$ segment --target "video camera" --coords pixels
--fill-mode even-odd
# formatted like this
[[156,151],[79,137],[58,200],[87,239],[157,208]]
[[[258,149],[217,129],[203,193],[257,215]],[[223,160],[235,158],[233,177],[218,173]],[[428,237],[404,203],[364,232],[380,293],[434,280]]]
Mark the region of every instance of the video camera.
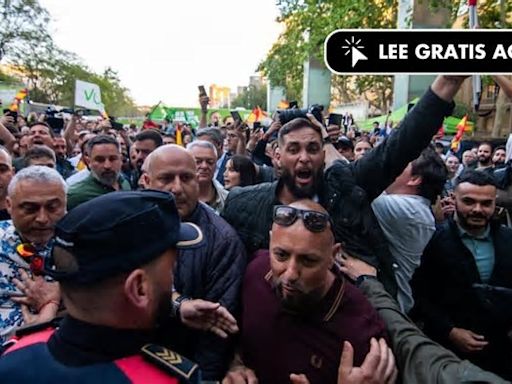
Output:
[[312,104],[309,108],[305,108],[301,109],[295,108],[284,110],[279,110],[277,111],[280,123],[283,125],[292,120],[296,118],[308,118],[306,114],[310,113],[321,123],[323,123],[322,113],[324,109],[324,105]]

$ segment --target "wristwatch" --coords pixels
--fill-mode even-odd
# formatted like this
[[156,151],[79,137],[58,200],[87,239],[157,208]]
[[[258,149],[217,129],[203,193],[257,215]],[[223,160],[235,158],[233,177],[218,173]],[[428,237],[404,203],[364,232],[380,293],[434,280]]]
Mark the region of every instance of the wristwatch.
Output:
[[176,298],[172,300],[172,316],[177,319],[181,321],[180,315],[180,311],[181,305],[184,301],[188,301],[191,300],[191,299],[183,295],[181,295]]
[[377,280],[377,277],[373,275],[359,275],[355,281],[356,288],[357,287],[358,287],[366,280]]

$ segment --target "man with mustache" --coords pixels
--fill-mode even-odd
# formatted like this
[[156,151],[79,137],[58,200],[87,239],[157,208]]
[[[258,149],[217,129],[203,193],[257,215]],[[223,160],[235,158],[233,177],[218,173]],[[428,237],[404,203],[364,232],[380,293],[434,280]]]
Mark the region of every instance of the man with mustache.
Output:
[[132,165],[134,165],[134,169],[132,169],[131,182],[132,189],[138,189],[139,185],[139,180],[143,172],[142,167],[143,163],[150,153],[163,144],[163,139],[161,134],[156,129],[147,129],[137,134],[131,150],[133,153]]
[[[0,342],[5,341],[15,328],[25,323],[23,316],[24,305],[30,304],[30,308],[42,318],[51,319],[57,311],[58,304],[46,298],[40,303],[29,303],[25,298],[21,299],[26,294],[25,285],[15,283],[24,279],[31,269],[31,255],[23,251],[23,244],[30,245],[41,251],[46,251],[54,232],[54,227],[57,221],[63,217],[66,211],[66,185],[59,173],[55,170],[45,166],[32,166],[23,169],[16,174],[11,181],[7,190],[6,207],[12,219],[0,222],[0,291]],[[58,297],[58,288],[55,283],[45,283],[43,279],[37,277],[37,282],[41,284],[40,291]]]
[[[370,304],[356,288],[344,278],[334,261],[342,252],[341,245],[335,242],[329,217],[324,208],[310,200],[300,200],[292,204],[275,206],[269,251],[263,251],[250,263],[245,274],[242,292],[242,303],[240,353],[223,383],[228,384],[254,383],[254,379],[267,384],[296,383],[294,374],[303,374],[312,384],[336,384],[338,375],[338,365],[342,351],[346,355],[353,353],[353,364],[358,367],[364,364],[366,353],[379,351],[374,358],[383,364],[375,364],[375,370],[366,373],[373,379],[372,383],[392,383],[395,375],[394,358],[384,339],[385,335],[384,324]],[[344,376],[339,383],[353,382],[349,376]]]
[[295,119],[283,125],[279,132],[279,150],[282,174],[279,181],[233,190],[228,196],[222,216],[238,231],[250,254],[256,250],[268,248],[273,208],[275,204],[288,204],[302,198],[316,199],[327,210],[332,218],[336,241],[342,243],[345,251],[349,254],[367,261],[381,270],[380,277],[392,294],[396,294],[396,282],[394,276],[393,261],[384,236],[371,210],[370,202],[380,195],[402,172],[409,162],[417,158],[440,127],[444,118],[454,107],[453,98],[463,81],[463,77],[439,76],[422,98],[402,121],[401,125],[378,146],[363,158],[350,164],[342,161],[333,161],[331,151],[339,155],[328,138],[325,128],[320,129],[307,119]]
[[217,155],[216,149],[214,145],[207,141],[198,140],[187,145],[187,149],[193,156],[195,160],[197,169],[197,178],[199,186],[199,200],[203,202],[219,213],[222,211],[228,194],[228,192],[214,177],[216,167]]
[[478,161],[477,169],[480,170],[487,170],[492,172],[492,165],[493,167],[492,158],[492,150],[493,152],[492,144],[488,142],[483,142],[479,144],[477,153]]
[[115,191],[131,189],[129,183],[120,175],[122,163],[122,157],[119,143],[115,138],[105,135],[98,135],[89,140],[86,146],[86,151],[88,156],[90,173],[85,179],[71,186],[68,192],[68,211],[82,203],[104,194]]
[[[205,240],[203,245],[193,250],[181,251],[174,273],[174,289],[173,298],[178,306],[182,306],[186,303],[194,302],[198,299],[220,304],[233,314],[237,314],[239,309],[240,287],[246,264],[246,256],[244,247],[235,230],[210,208],[199,200],[199,186],[195,159],[184,147],[170,144],[158,148],[148,156],[144,164],[146,172],[143,176],[145,188],[171,192],[175,197],[177,209],[181,219],[197,225],[204,234]],[[200,332],[175,326],[171,346],[181,353],[197,362],[203,372],[203,378],[209,380],[220,380],[227,370],[233,346],[233,338],[223,339],[211,333]]]
[[512,343],[508,335],[512,327],[512,317],[506,313],[507,305],[496,305],[481,298],[482,291],[472,284],[484,284],[501,287],[512,288],[512,258],[510,252],[512,245],[512,230],[491,220],[495,210],[496,190],[494,178],[485,171],[469,170],[459,176],[454,192],[456,208],[455,218],[449,220],[438,228],[424,251],[420,265],[411,283],[416,304],[412,314],[423,323],[425,332],[432,338],[466,359],[483,368],[511,380]]

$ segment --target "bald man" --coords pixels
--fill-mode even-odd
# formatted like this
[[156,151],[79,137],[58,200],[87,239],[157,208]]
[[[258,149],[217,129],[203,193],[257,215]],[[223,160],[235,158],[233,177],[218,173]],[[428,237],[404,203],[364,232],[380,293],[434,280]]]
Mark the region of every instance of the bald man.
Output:
[[[205,240],[199,248],[180,252],[175,273],[174,287],[179,294],[173,294],[175,302],[179,303],[190,298],[218,302],[233,314],[237,314],[240,297],[240,286],[246,263],[245,249],[235,230],[209,207],[198,200],[199,194],[199,186],[196,174],[196,162],[191,154],[181,146],[170,144],[159,147],[148,156],[144,164],[143,185],[147,188],[167,191],[174,194],[177,208],[181,219],[195,224],[202,229]],[[231,355],[232,339],[223,340],[213,334],[207,334],[180,327],[173,337],[173,349],[197,362],[200,366],[205,380],[220,380],[227,370]]]
[[260,382],[269,384],[290,382],[290,374],[304,374],[311,384],[333,384],[337,382],[338,369],[343,343],[347,340],[353,348],[355,366],[361,366],[371,346],[382,351],[384,371],[377,372],[387,384],[394,372],[394,361],[384,340],[386,336],[383,322],[369,303],[353,285],[344,279],[335,262],[336,257],[341,257],[341,246],[335,243],[329,217],[324,208],[310,200],[301,200],[289,205],[274,206],[272,227],[270,235],[270,252],[260,252],[247,268],[242,291],[241,357],[226,379],[226,383],[236,383],[237,378],[255,375]]

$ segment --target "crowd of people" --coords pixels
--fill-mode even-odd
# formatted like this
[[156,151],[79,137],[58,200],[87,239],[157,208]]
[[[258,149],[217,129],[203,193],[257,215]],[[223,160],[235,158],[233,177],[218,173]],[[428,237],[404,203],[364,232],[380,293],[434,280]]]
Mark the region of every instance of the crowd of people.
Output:
[[376,126],[371,133],[359,132],[348,113],[339,125],[319,121],[312,113],[286,120],[277,112],[268,127],[253,126],[208,112],[208,96],[199,95],[202,114],[199,129],[146,120],[142,126],[123,126],[109,119],[87,120],[74,114],[60,131],[53,128],[44,115],[14,116],[7,111],[0,119],[0,314],[0,381],[8,383],[59,382],[221,383],[225,384],[284,383],[505,383],[512,379],[512,259],[509,251],[512,168],[506,147],[483,142],[462,153],[452,153],[434,138],[444,118],[450,114],[463,77],[438,76],[426,93],[397,125]]

